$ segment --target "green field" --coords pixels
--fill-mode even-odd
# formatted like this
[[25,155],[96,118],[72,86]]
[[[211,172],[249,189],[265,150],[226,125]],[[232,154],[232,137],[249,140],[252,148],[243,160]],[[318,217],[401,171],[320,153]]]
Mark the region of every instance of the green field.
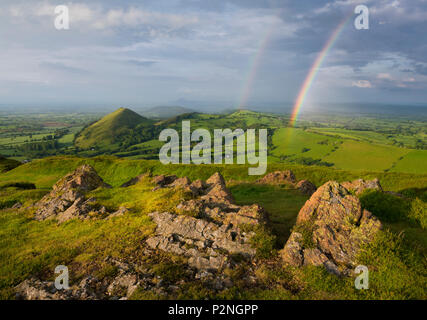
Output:
[[[360,139],[357,141],[349,134],[337,136],[327,136],[318,133],[314,130],[305,131],[297,128],[283,128],[276,131],[273,137],[273,147],[271,161],[277,161],[280,159],[291,162],[299,158],[303,158],[307,157],[320,160],[331,164],[338,169],[351,170],[364,170],[381,171],[390,170],[396,172],[419,173],[427,173],[427,150],[413,150],[405,148],[401,148],[391,145],[375,143]],[[375,136],[375,133],[369,133],[369,135]]]
[[[321,135],[309,132],[296,128],[281,128],[274,133],[273,140],[273,149],[271,154],[277,157],[286,156],[296,157],[300,156],[316,158],[322,158],[331,152],[335,147],[339,146],[342,140],[330,137],[326,138]],[[302,152],[304,148],[308,149],[310,150]],[[322,141],[326,143],[321,144]]]
[[[375,171],[380,171],[388,169],[404,155],[409,152],[409,150],[390,146],[370,144],[369,143],[352,141],[346,141],[332,154],[323,159],[327,161],[333,161],[337,168],[351,170],[362,170],[368,168]],[[426,173],[427,168],[419,173]],[[427,151],[425,151],[425,156],[427,156]],[[404,173],[406,168],[402,168]]]
[[323,116],[307,115],[298,121],[295,127],[288,127],[289,118],[285,115],[262,113],[246,110],[239,110],[226,114],[206,114],[193,112],[176,116],[169,119],[156,121],[145,118],[128,109],[121,108],[103,117],[92,114],[78,114],[62,115],[50,114],[30,115],[8,116],[4,115],[0,117],[0,153],[4,156],[22,161],[60,155],[74,155],[84,157],[93,157],[103,155],[114,155],[122,158],[156,160],[163,143],[157,140],[162,129],[170,128],[181,132],[182,121],[190,121],[192,131],[201,128],[208,129],[212,134],[214,129],[267,129],[269,134],[268,143],[268,163],[297,164],[315,166],[324,166],[347,170],[373,171],[378,172],[427,173],[427,135],[425,121],[393,117],[355,117],[340,115]]
[[426,150],[411,150],[402,157],[404,158],[399,159],[396,164],[392,167],[390,171],[397,172],[420,173],[425,173],[427,169]]

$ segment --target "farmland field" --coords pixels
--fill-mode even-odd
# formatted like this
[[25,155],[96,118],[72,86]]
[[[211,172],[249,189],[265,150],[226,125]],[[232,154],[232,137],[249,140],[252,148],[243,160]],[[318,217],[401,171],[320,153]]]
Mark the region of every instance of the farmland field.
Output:
[[392,118],[370,117],[354,118],[350,116],[337,115],[325,116],[307,115],[301,118],[293,128],[288,125],[289,117],[285,115],[239,110],[224,114],[189,113],[162,120],[155,120],[144,118],[128,109],[122,108],[104,117],[100,114],[35,114],[1,115],[0,120],[0,155],[21,161],[29,161],[55,155],[79,155],[85,157],[92,157],[105,154],[132,159],[158,159],[159,148],[164,144],[158,140],[159,132],[166,127],[181,131],[182,121],[190,121],[191,129],[206,128],[212,133],[214,129],[231,129],[266,128],[269,134],[268,151],[268,159],[270,163],[281,163],[324,166],[348,170],[365,170],[416,173],[427,173],[427,135],[425,123],[421,120]]

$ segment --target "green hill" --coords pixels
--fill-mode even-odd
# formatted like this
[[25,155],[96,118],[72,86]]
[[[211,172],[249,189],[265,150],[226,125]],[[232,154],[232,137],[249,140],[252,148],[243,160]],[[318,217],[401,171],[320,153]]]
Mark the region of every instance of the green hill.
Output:
[[154,131],[154,121],[148,119],[126,108],[119,108],[119,109],[107,115],[98,121],[83,129],[76,137],[74,142],[75,146],[81,149],[89,149],[93,148],[102,150],[106,149],[113,150],[119,149],[120,147],[140,143],[152,139]]

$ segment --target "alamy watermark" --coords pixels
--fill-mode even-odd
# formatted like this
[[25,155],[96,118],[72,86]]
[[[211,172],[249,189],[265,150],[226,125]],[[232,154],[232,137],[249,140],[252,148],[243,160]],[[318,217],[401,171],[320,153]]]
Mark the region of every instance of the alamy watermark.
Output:
[[63,265],[58,265],[55,269],[55,274],[59,274],[60,275],[55,278],[55,288],[58,290],[68,290],[69,288],[69,272],[67,267]]
[[[182,121],[182,135],[181,140],[178,132],[173,129],[165,129],[160,133],[159,140],[167,143],[162,146],[159,153],[159,160],[164,164],[176,164],[180,163],[185,164],[215,164],[242,164],[259,165],[255,167],[248,168],[248,175],[261,175],[265,173],[267,168],[267,129],[259,129],[259,138],[256,142],[256,129],[247,129],[247,131],[240,129],[213,129],[214,137],[212,145],[211,133],[206,129],[197,129],[191,132],[190,121]],[[234,160],[235,150],[236,148],[236,161]],[[191,145],[197,142],[191,149]]]
[[69,30],[70,28],[70,23],[69,7],[65,5],[60,5],[55,7],[55,11],[54,12],[56,16],[54,23],[56,29],[59,30]]
[[359,275],[355,278],[355,288],[359,290],[364,289],[369,289],[369,271],[367,267],[363,265],[358,265],[355,270],[355,274],[361,274]]
[[359,15],[355,18],[354,23],[354,25],[357,30],[361,30],[365,29],[365,30],[369,29],[369,9],[367,6],[363,5],[359,5],[355,7],[354,13]]
[[[55,7],[54,12],[55,16],[54,25],[57,30],[70,30],[70,18],[69,7],[66,5],[59,5]],[[354,21],[354,25],[357,30],[365,30],[369,29],[369,8],[365,5],[357,5],[354,10],[354,12],[357,16]]]

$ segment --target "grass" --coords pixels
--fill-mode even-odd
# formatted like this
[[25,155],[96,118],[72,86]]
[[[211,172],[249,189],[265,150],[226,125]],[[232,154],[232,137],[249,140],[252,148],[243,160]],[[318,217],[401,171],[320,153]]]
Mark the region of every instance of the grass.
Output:
[[[88,274],[94,274],[102,279],[114,276],[118,269],[103,260],[107,256],[132,261],[137,261],[153,268],[155,274],[170,283],[185,277],[180,266],[186,262],[178,257],[160,255],[149,259],[141,255],[141,247],[145,239],[154,232],[155,225],[146,214],[153,211],[173,211],[178,203],[187,197],[185,193],[172,189],[162,189],[152,192],[153,186],[147,178],[128,188],[119,188],[121,184],[142,173],[149,172],[156,174],[164,173],[205,179],[216,171],[221,171],[227,180],[232,180],[228,185],[238,205],[258,203],[270,213],[272,234],[263,229],[254,240],[260,262],[254,267],[259,283],[255,286],[247,286],[242,280],[248,272],[245,265],[226,272],[234,281],[234,287],[216,292],[199,281],[189,279],[173,294],[164,298],[139,289],[131,298],[138,299],[176,298],[183,299],[355,299],[426,299],[425,251],[427,247],[425,228],[426,176],[391,172],[382,173],[338,170],[329,168],[278,164],[270,164],[269,171],[289,169],[293,170],[297,178],[311,180],[318,186],[329,180],[343,181],[358,178],[379,178],[385,189],[404,192],[405,198],[373,191],[360,195],[362,206],[377,215],[385,225],[375,242],[367,246],[360,256],[360,263],[367,265],[370,271],[370,290],[356,291],[353,278],[339,278],[328,274],[323,268],[305,267],[301,269],[285,268],[279,262],[275,262],[277,249],[283,248],[298,213],[308,197],[286,186],[253,184],[257,176],[248,177],[246,166],[214,166],[174,165],[164,166],[155,161],[136,161],[105,157],[86,159],[74,157],[54,157],[25,164],[0,175],[0,200],[4,209],[19,201],[26,207],[40,199],[57,180],[83,163],[92,164],[103,179],[114,188],[93,190],[88,196],[96,197],[98,203],[113,211],[123,205],[130,209],[130,213],[110,220],[72,220],[60,225],[52,221],[33,221],[31,209],[18,211],[9,209],[0,210],[0,298],[13,298],[13,286],[32,276],[53,280],[55,265],[66,264],[71,272],[71,284],[75,283]],[[34,187],[27,183],[34,183],[38,189],[25,189]]]
[[117,142],[115,138],[127,130],[132,129],[143,123],[147,124],[148,126],[153,124],[153,122],[128,109],[120,108],[119,109],[105,116],[101,119],[79,133],[75,141],[75,145],[80,148],[85,149],[94,147],[107,148]]
[[[60,225],[53,221],[33,221],[31,210],[23,211],[6,210],[0,211],[0,258],[2,262],[0,266],[0,298],[11,298],[11,288],[30,276],[35,276],[45,279],[53,279],[55,266],[59,264],[65,264],[70,267],[72,283],[77,281],[87,274],[92,272],[102,276],[109,276],[112,267],[103,263],[104,258],[108,256],[127,260],[137,256],[146,237],[153,233],[155,225],[146,214],[155,210],[166,211],[176,206],[178,202],[182,200],[181,193],[174,190],[160,190],[152,192],[152,184],[144,181],[136,185],[127,188],[125,193],[122,188],[96,190],[91,195],[96,196],[99,202],[111,208],[116,208],[120,205],[125,205],[130,208],[131,212],[121,217],[117,217],[110,220],[72,220]],[[18,192],[11,192],[9,188],[0,192],[1,201],[11,200],[24,202],[28,205],[40,199],[46,191],[40,190],[25,190]]]
[[[391,146],[370,144],[366,142],[350,141],[345,141],[334,153],[322,159],[322,160],[334,163],[336,168],[347,170],[363,170],[367,168],[374,171],[382,171],[391,168],[394,163],[398,161],[399,158],[407,154],[410,150],[406,149]],[[423,171],[417,173],[426,173],[427,171]]]
[[417,250],[426,253],[427,247],[427,236],[425,231],[427,216],[427,203],[419,198],[418,197],[408,198],[402,198],[392,195],[375,191],[371,191],[367,190],[360,197],[362,207],[368,210],[380,219],[385,226],[396,233],[404,233],[407,242],[417,246]]
[[[273,136],[273,146],[272,155],[277,157],[284,156],[293,156],[293,158],[302,157],[310,157],[316,159],[321,159],[331,152],[335,146],[338,146],[341,140],[334,138],[327,138],[321,135],[296,128],[282,128],[277,130]],[[304,148],[310,150],[303,152]]]
[[[176,212],[176,205],[183,200],[187,200],[188,196],[182,189],[170,189],[166,188],[157,190],[153,192],[154,185],[150,182],[148,177],[147,177],[135,185],[125,188],[98,189],[91,192],[86,196],[90,197],[94,197],[97,199],[97,203],[104,206],[111,211],[117,210],[119,206],[123,206],[135,212],[143,212],[148,213],[156,211],[163,211]],[[168,198],[167,202],[163,201]]]
[[[175,174],[179,176],[187,176],[191,179],[206,179],[217,171],[221,172],[226,180],[234,180],[251,182],[259,178],[259,176],[248,176],[248,165],[164,165],[154,160],[131,160],[121,159],[110,156],[105,156],[93,158],[81,158],[70,156],[60,156],[47,158],[22,165],[9,172],[0,174],[0,178],[2,182],[28,181],[36,184],[37,188],[45,189],[50,187],[63,176],[73,170],[78,166],[87,163],[93,166],[106,182],[114,186],[119,186],[130,179],[140,174],[150,172],[154,174]],[[305,179],[309,180],[318,186],[330,180],[343,181],[361,178],[366,179],[378,178],[385,190],[398,192],[408,189],[416,189],[427,185],[427,174],[410,174],[395,172],[380,172],[337,170],[332,168],[286,164],[270,163],[267,172],[290,169],[294,172],[298,180]]]
[[427,150],[412,150],[403,156],[389,171],[396,172],[421,173],[425,173],[427,170],[427,164],[426,166],[427,160],[426,161],[427,154]]
[[230,189],[238,205],[247,205],[257,203],[261,205],[269,214],[269,219],[271,223],[273,233],[277,238],[276,248],[280,248],[283,247],[290,234],[290,231],[295,223],[298,212],[308,198],[307,196],[303,195],[297,190],[290,189],[283,186],[262,185],[244,184],[231,185]]
[[304,158],[318,159],[324,162],[332,164],[336,169],[351,170],[365,170],[368,168],[373,171],[389,171],[406,173],[427,174],[427,167],[425,164],[427,160],[427,150],[414,150],[393,146],[385,135],[371,131],[359,131],[331,128],[310,128],[306,130],[299,128],[281,128],[275,131],[272,141],[273,145],[271,149],[270,160],[275,162],[279,161],[290,162],[294,162]]
[[30,216],[8,210],[2,212],[0,219],[0,256],[2,263],[0,267],[0,286],[1,298],[9,298],[11,287],[32,276],[37,276],[43,279],[53,279],[55,265],[65,264],[69,267],[71,274],[70,278],[72,283],[76,282],[87,273],[100,269],[103,259],[108,256],[123,258],[137,251],[144,239],[154,231],[154,225],[146,215],[138,214],[131,214],[124,217],[118,217],[110,220],[88,221],[74,220],[58,226],[54,221],[39,222],[30,219]]

